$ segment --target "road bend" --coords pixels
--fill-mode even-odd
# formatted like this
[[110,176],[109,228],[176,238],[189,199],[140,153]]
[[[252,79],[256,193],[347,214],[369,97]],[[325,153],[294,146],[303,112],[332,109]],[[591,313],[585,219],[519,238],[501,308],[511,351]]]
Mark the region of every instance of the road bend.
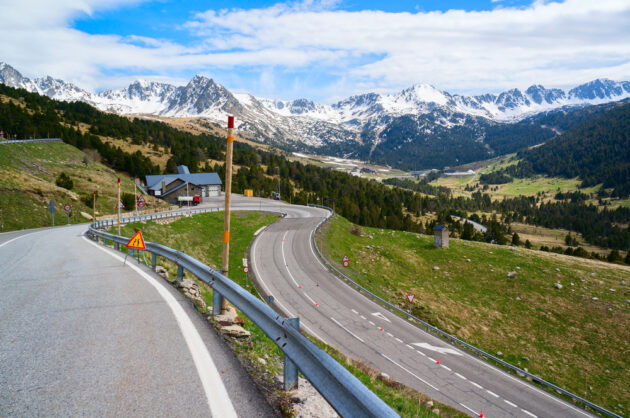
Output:
[[361,360],[372,367],[417,390],[473,416],[477,416],[482,412],[489,417],[582,417],[591,415],[582,410],[486,363],[405,321],[351,288],[329,272],[316,255],[311,240],[315,227],[328,214],[325,210],[301,206],[280,205],[265,199],[239,198],[234,200],[234,209],[258,209],[283,212],[287,215],[259,233],[250,248],[249,265],[263,293],[274,296],[273,308],[290,317],[300,317],[302,327],[308,332],[347,355]]
[[85,225],[0,234],[0,416],[185,416],[246,417],[275,415],[229,348],[196,311],[191,303],[147,268],[129,259],[124,265],[122,255],[84,238]]

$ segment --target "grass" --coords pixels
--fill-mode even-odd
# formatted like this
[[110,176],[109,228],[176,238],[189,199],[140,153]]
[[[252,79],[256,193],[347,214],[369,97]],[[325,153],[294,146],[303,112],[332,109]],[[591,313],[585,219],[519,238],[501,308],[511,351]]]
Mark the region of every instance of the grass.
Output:
[[[63,143],[55,142],[50,143],[6,144],[0,147],[0,199],[5,231],[46,226],[51,226],[51,215],[48,209],[48,204],[52,199],[56,204],[55,225],[67,224],[67,218],[62,206],[67,203],[72,206],[71,223],[86,222],[92,214],[92,210],[81,201],[82,196],[92,196],[93,191],[98,191],[97,208],[97,215],[114,214],[117,191],[117,177],[121,178],[121,191],[133,194],[134,189],[132,179],[120,174],[98,162],[87,159],[87,167],[84,163],[86,154],[74,147]],[[72,191],[56,186],[55,180],[62,171],[67,173],[75,183]],[[147,196],[148,210],[160,205],[155,199]],[[81,216],[83,211],[87,216]]]
[[[153,221],[125,225],[120,232],[129,238],[140,229],[146,241],[154,241],[185,252],[215,269],[221,266],[223,220],[223,213],[214,212],[183,218],[164,224],[159,224]],[[440,416],[455,417],[466,416],[451,408],[435,402],[432,408],[425,405],[429,398],[396,382],[381,378],[376,371],[342,354],[320,342],[314,341],[350,371],[403,417],[431,417],[433,408],[441,409]],[[238,315],[245,319],[244,327],[251,333],[251,341],[230,341],[238,356],[250,366],[248,368],[256,379],[265,383],[268,388],[275,385],[277,393],[271,395],[279,398],[283,396],[274,377],[282,375],[283,359],[280,349],[252,322],[243,315]],[[250,280],[245,287],[245,277],[242,271],[242,258],[246,257],[246,252],[255,232],[261,227],[269,224],[276,220],[277,216],[256,212],[234,212],[231,217],[231,234],[229,276],[238,284],[257,294]],[[201,294],[209,307],[212,303],[212,289],[188,274],[186,275],[200,284]],[[177,269],[174,264],[161,260],[157,263],[167,268],[170,280],[175,278]],[[259,359],[265,359],[266,365],[262,365]],[[281,408],[286,403],[280,403]]]
[[[450,249],[433,249],[433,237],[402,232],[362,227],[362,236],[351,234],[353,226],[345,219],[335,216],[318,237],[324,251],[333,262],[369,290],[404,309],[409,308],[404,296],[409,293],[416,293],[413,311],[415,315],[491,353],[502,352],[504,359],[582,396],[623,415],[630,405],[630,382],[628,353],[630,348],[630,292],[620,281],[630,282],[630,269],[626,267],[521,249],[513,251],[506,247],[452,239]],[[341,258],[347,253],[352,263],[348,269],[341,268]],[[508,279],[506,274],[516,270],[516,278]],[[562,289],[555,289],[554,283],[562,283]]]

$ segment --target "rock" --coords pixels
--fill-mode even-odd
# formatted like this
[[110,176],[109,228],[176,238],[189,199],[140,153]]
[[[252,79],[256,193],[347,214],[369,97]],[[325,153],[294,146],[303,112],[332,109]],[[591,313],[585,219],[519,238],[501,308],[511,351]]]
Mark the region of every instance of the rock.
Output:
[[157,265],[156,268],[156,273],[161,276],[165,279],[168,279],[169,275],[167,270],[162,266]]
[[441,411],[437,408],[434,408],[432,411],[432,413],[439,416],[440,412]]
[[467,247],[470,247],[470,244],[466,243],[462,244]]
[[[521,359],[523,360],[521,361],[525,361],[528,362],[529,360],[529,358],[525,356],[524,355]],[[526,371],[528,370],[526,369],[525,369]]]
[[626,281],[625,280],[621,280],[620,284],[623,286],[627,285],[626,284]]
[[594,301],[598,301],[598,297],[593,297],[592,300]]
[[437,270],[436,271],[440,269],[438,266],[434,266],[433,269],[433,270]]
[[499,351],[496,353],[497,357],[500,357],[504,354],[500,351]]
[[264,365],[268,365],[267,364],[266,360],[262,358],[258,358],[258,362],[264,366]]
[[630,304],[630,300],[628,299],[626,299],[625,302],[629,304]]
[[236,338],[246,338],[250,337],[250,332],[238,325],[227,325],[229,326],[224,326],[219,328],[220,332],[226,335]]
[[550,270],[544,269],[546,270],[543,270],[544,273],[550,273]]
[[227,326],[235,324],[236,316],[231,314],[230,312],[225,312],[227,313],[216,315],[215,314],[214,320],[219,324],[223,326]]
[[512,278],[516,276],[516,271],[511,271],[507,273],[507,277],[510,278]]
[[381,372],[379,376],[380,381],[381,380],[385,380],[384,381],[390,380],[390,376],[386,373]]
[[572,282],[569,284],[572,286],[574,286],[574,283]]
[[609,290],[610,292],[614,292],[617,291],[613,288],[610,288]]
[[184,279],[176,281],[175,285],[179,288],[184,289],[184,291],[197,288],[197,286],[195,282],[194,282],[190,279]]
[[425,405],[429,408],[433,407],[434,403],[434,402],[430,400],[426,402]]
[[595,271],[594,273],[593,271],[591,274],[592,277],[595,277],[596,275]]
[[563,288],[562,284],[558,283],[555,283],[554,287],[557,289],[561,289]]
[[521,299],[518,295],[516,298],[517,301],[520,301]]
[[93,219],[92,215],[85,212],[80,212],[81,216],[89,220],[92,220]]
[[471,262],[471,259],[466,259],[466,262]]
[[557,272],[560,272],[560,269],[559,268],[555,268],[556,273]]
[[517,376],[521,377],[525,377],[525,374],[522,373],[518,371],[516,371]]
[[374,239],[373,235],[368,235],[369,239]]
[[515,267],[516,270],[520,270],[521,268],[518,266]]

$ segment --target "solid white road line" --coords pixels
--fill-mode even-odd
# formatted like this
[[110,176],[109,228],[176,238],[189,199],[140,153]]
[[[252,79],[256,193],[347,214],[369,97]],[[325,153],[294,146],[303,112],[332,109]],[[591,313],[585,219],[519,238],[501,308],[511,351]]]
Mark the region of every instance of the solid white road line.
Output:
[[334,322],[340,327],[351,335],[355,338],[363,343],[365,343],[365,341],[361,338],[348,329],[332,317],[330,319]]
[[314,230],[312,230],[310,236],[309,243],[311,251],[314,257],[326,272],[329,272],[327,267],[323,264],[319,257],[318,257],[314,251],[313,245],[312,245]]
[[[238,417],[218,371],[206,346],[194,325],[181,306],[169,291],[161,283],[132,263],[128,263],[127,266],[131,268],[153,286],[158,293],[170,308],[175,318],[193,359],[204,389],[212,416]],[[119,261],[122,265],[124,259],[83,236],[85,241]]]
[[8,241],[1,244],[0,243],[0,247],[10,244],[10,243],[25,237],[43,231],[35,231],[37,232],[26,233],[28,234],[21,235]]
[[384,354],[380,353],[382,356],[394,364],[419,380],[433,389],[437,391],[441,391],[438,388],[432,385],[423,379],[413,373]]
[[479,416],[479,413],[473,410],[467,406],[461,403],[460,404],[460,405],[470,411],[475,415],[472,416]]
[[538,417],[534,414],[524,409],[521,409],[521,411],[522,411],[526,414],[534,418],[536,418]]
[[517,406],[517,405],[505,399],[504,398],[504,402],[511,406],[516,408]]
[[299,285],[292,274],[288,267],[286,260],[284,249],[284,244],[286,236],[288,232],[289,231],[285,231],[285,233],[283,236],[281,246],[281,250],[283,261],[283,263],[291,279],[297,287]]

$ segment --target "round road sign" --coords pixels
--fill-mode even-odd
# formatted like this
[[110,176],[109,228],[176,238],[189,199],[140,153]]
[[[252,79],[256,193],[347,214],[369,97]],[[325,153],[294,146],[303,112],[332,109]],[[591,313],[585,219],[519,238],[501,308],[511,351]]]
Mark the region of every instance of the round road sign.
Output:
[[64,207],[64,211],[66,212],[70,212],[71,210],[71,206],[69,204],[65,204]]
[[344,260],[343,262],[343,266],[346,267],[350,266],[349,265],[349,261],[348,260]]
[[137,205],[139,209],[140,208],[142,208],[146,205],[145,204],[143,201],[139,201]]
[[246,275],[247,274],[249,270],[247,266],[245,266],[243,267],[243,271]]

